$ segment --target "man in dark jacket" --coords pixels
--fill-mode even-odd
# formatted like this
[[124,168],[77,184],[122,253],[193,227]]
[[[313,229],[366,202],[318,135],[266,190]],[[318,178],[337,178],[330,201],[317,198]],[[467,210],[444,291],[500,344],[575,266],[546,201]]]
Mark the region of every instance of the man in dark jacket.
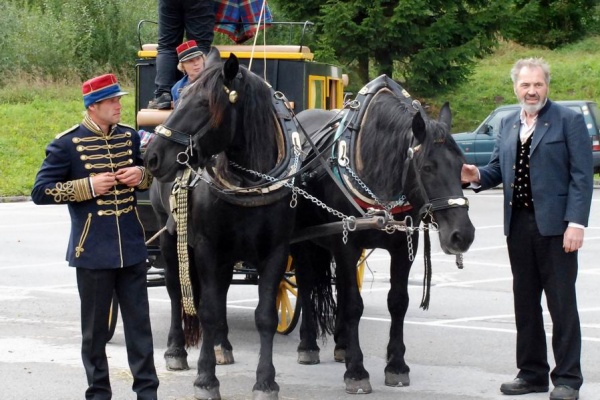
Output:
[[143,228],[137,214],[135,190],[149,188],[151,178],[145,170],[140,152],[140,138],[135,130],[119,123],[121,115],[120,99],[123,94],[114,74],[107,74],[85,81],[82,88],[86,112],[83,122],[56,136],[46,149],[46,157],[37,175],[32,194],[35,204],[68,204],[71,220],[71,231],[66,258],[70,266],[76,267],[77,283],[81,302],[82,358],[88,381],[86,399],[106,400],[112,397],[105,346],[108,340],[108,320],[113,293],[117,294],[121,309],[129,364],[134,379],[133,388],[139,400],[156,399],[159,382],[155,370],[147,288],[146,284],[147,256]]
[[[550,72],[548,64],[543,59],[532,58],[517,61],[511,72],[515,93],[522,107],[521,111],[505,117],[501,123],[495,147],[489,165],[479,169],[472,165],[463,165],[462,182],[469,182],[476,191],[490,188],[502,183],[504,194],[504,227],[513,278],[514,303],[517,332],[517,366],[519,371],[515,380],[502,384],[500,390],[506,395],[519,395],[534,392],[548,392],[549,376],[555,387],[550,396],[550,400],[576,400],[583,381],[580,362],[581,348],[581,334],[575,287],[578,269],[577,251],[583,245],[584,227],[588,224],[593,188],[593,161],[590,138],[582,115],[547,99]],[[547,359],[546,337],[541,302],[542,292],[546,295],[548,308],[553,324],[552,346],[556,365],[551,372]]]

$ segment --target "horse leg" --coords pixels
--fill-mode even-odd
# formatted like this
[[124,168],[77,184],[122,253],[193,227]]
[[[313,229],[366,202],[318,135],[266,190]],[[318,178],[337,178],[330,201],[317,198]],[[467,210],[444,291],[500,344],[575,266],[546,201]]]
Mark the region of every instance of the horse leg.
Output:
[[344,247],[339,247],[334,251],[336,264],[336,272],[338,292],[338,318],[337,316],[338,333],[343,333],[343,337],[337,336],[345,342],[339,346],[345,346],[345,357],[346,370],[344,377],[347,393],[356,394],[371,393],[372,389],[370,383],[369,374],[364,367],[362,351],[360,347],[358,327],[364,308],[362,298],[358,289],[356,274],[357,264],[362,252],[361,248],[355,248],[350,245],[344,245]]
[[331,255],[328,250],[309,242],[296,244],[292,252],[295,265],[295,271],[298,288],[298,298],[302,303],[302,320],[300,330],[300,342],[297,350],[298,354],[298,364],[318,364],[320,360],[320,349],[317,343],[317,336],[332,332],[331,315],[335,315],[335,300],[331,288],[331,272],[330,265]]
[[[412,263],[409,259],[406,243],[402,241],[391,254],[390,275],[390,288],[387,301],[391,318],[390,335],[387,350],[387,364],[385,368],[385,385],[394,387],[409,386],[410,382],[409,374],[410,370],[404,359],[406,349],[403,332],[405,316],[409,305],[408,284],[408,278]],[[413,247],[416,252],[418,235],[413,235]]]
[[167,370],[173,371],[189,369],[187,358],[186,343],[183,327],[182,312],[182,298],[178,267],[178,259],[176,247],[176,236],[172,236],[167,232],[161,233],[160,242],[161,251],[165,261],[165,283],[171,303],[171,322],[168,335],[167,348],[164,355]]
[[279,386],[275,380],[275,368],[273,364],[273,341],[278,323],[278,315],[275,307],[277,292],[284,275],[289,248],[286,244],[282,244],[272,250],[268,258],[261,262],[263,268],[258,269],[260,274],[258,287],[259,293],[259,302],[255,311],[255,322],[260,339],[260,355],[256,373],[257,380],[253,388],[253,400],[278,400]]
[[218,324],[218,328],[216,333],[214,350],[216,359],[216,363],[219,365],[227,365],[234,364],[233,348],[228,338],[228,331],[227,316],[225,313]]
[[226,298],[228,289],[231,282],[232,270],[225,268],[219,269],[222,265],[216,261],[211,252],[195,250],[195,265],[198,272],[197,276],[200,282],[200,291],[201,301],[198,310],[203,332],[202,343],[197,368],[197,376],[194,382],[194,395],[196,399],[205,400],[213,400],[220,399],[220,383],[215,374],[216,366],[215,345],[217,337],[225,330],[222,324],[226,315]]

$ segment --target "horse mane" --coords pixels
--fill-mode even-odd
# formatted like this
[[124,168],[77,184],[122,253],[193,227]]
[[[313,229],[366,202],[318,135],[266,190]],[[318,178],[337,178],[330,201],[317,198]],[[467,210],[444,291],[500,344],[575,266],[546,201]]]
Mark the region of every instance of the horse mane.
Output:
[[[207,93],[210,113],[210,129],[219,129],[222,125],[234,130],[233,139],[228,149],[220,155],[217,164],[217,172],[224,177],[230,176],[229,159],[246,168],[263,173],[267,173],[274,168],[277,160],[277,148],[276,135],[278,131],[277,122],[274,113],[270,88],[263,79],[250,71],[244,66],[240,66],[237,76],[230,82],[224,82],[222,71],[223,63],[216,63],[207,66],[197,81],[197,88],[189,88],[195,92],[202,90]],[[225,86],[231,91],[236,91],[238,95],[238,101],[232,104],[225,90]],[[222,134],[231,134],[229,131]]]
[[[409,146],[417,146],[417,142],[413,140],[412,129],[413,116],[417,111],[411,106],[389,91],[381,91],[372,99],[362,124],[360,136],[360,150],[362,167],[359,171],[361,179],[380,199],[387,201],[397,200],[400,194],[406,194],[402,185],[402,179],[404,164]],[[426,118],[425,122],[427,131],[425,141],[421,143],[419,152],[416,156],[417,167],[420,168],[426,158],[421,155],[429,153],[435,145],[443,145],[459,158],[464,160],[463,154],[449,132],[450,129],[440,122]]]
[[386,201],[395,200],[402,192],[402,171],[407,152],[412,140],[411,128],[414,111],[391,92],[383,91],[375,96],[369,104],[365,117],[362,122],[360,137],[360,153],[362,157],[362,167],[358,172],[363,181],[374,193],[379,198]]

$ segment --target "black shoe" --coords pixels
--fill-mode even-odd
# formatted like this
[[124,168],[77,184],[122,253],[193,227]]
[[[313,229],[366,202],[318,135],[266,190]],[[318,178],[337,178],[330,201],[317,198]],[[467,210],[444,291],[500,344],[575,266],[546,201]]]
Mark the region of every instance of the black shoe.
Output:
[[550,395],[550,400],[577,400],[578,398],[579,391],[568,386],[564,385],[557,385],[553,390]]
[[512,381],[502,384],[500,390],[503,394],[508,395],[519,395],[536,392],[548,392],[548,386],[538,385],[533,385],[524,380],[520,378],[517,378]]
[[150,109],[157,109],[161,110],[166,109],[170,109],[172,108],[171,103],[172,105],[172,97],[170,93],[165,92],[153,100],[149,102],[148,107]]

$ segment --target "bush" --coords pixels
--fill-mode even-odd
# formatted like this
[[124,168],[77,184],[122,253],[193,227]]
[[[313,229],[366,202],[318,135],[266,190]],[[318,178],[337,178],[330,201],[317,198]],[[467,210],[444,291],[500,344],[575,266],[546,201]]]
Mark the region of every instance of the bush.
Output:
[[43,74],[46,79],[63,81],[66,77],[77,76],[80,81],[101,73],[114,72],[132,82],[134,72],[135,54],[139,46],[136,28],[140,20],[145,19],[157,20],[157,0],[73,0],[66,2],[55,0],[9,0],[0,4],[0,71],[0,86],[8,84],[10,80],[9,71],[19,70],[32,74]]

